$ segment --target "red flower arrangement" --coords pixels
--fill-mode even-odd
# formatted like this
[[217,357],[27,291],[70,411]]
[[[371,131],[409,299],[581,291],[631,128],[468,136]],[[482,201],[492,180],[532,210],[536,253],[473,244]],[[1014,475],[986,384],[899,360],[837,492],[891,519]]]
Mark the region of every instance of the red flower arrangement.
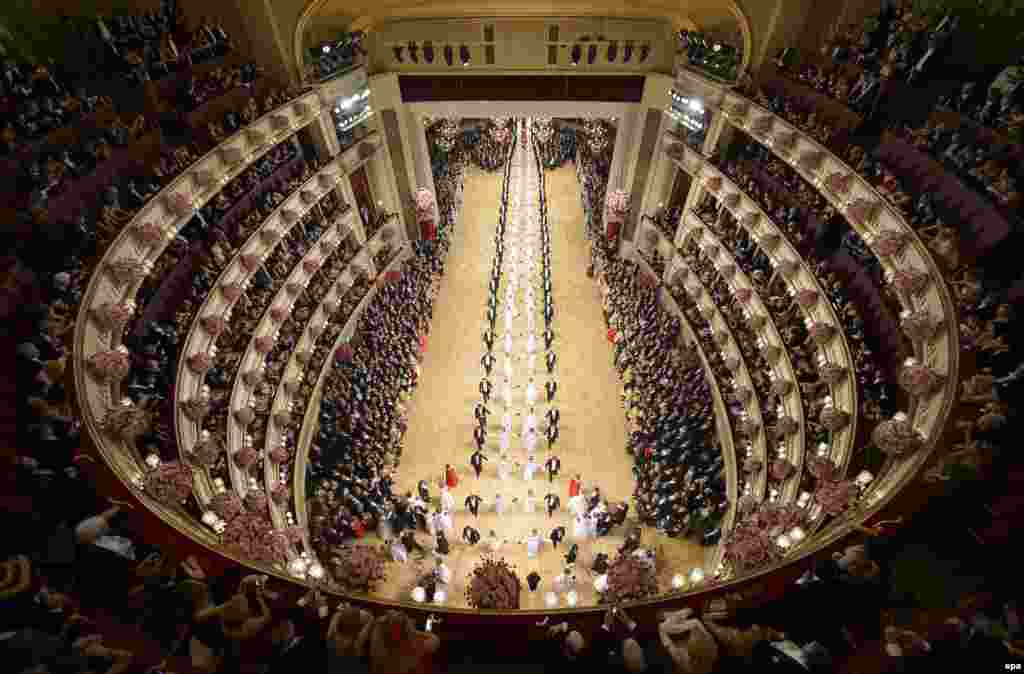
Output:
[[470,606],[477,609],[518,609],[520,605],[521,583],[514,569],[503,559],[497,561],[490,558],[485,558],[474,568],[467,591],[467,600]]
[[745,288],[739,288],[735,290],[735,296],[738,301],[743,304],[747,304],[752,300],[754,293],[752,289],[743,287]]
[[249,489],[245,496],[244,504],[249,511],[262,513],[266,511],[268,507],[268,500],[264,493],[258,489]]
[[234,461],[238,467],[244,470],[249,468],[254,465],[258,458],[258,453],[252,446],[244,446],[234,455]]
[[198,442],[193,446],[192,453],[193,460],[200,465],[210,467],[216,464],[223,452],[223,448],[221,442],[215,438],[212,437]]
[[271,352],[274,347],[275,341],[274,337],[269,335],[255,337],[254,344],[254,348],[256,352],[262,355],[265,355]]
[[270,309],[269,315],[272,321],[276,323],[281,323],[288,317],[289,311],[287,307],[275,306]]
[[806,460],[807,471],[817,480],[830,482],[836,480],[840,477],[838,468],[834,462],[829,458],[816,455],[811,455]]
[[837,516],[841,514],[850,507],[859,494],[858,486],[854,482],[847,480],[840,480],[836,481],[820,481],[814,495],[815,500],[826,514]]
[[146,221],[135,226],[133,230],[134,237],[141,243],[151,246],[158,244],[163,240],[164,234],[162,229],[159,224],[151,221]]
[[259,268],[261,261],[259,257],[253,254],[246,253],[239,256],[239,261],[244,270],[248,272],[254,272]]
[[909,236],[902,232],[891,230],[887,230],[880,233],[875,237],[873,247],[879,256],[886,257],[893,257],[900,254],[908,242]]
[[273,448],[270,453],[270,457],[273,462],[279,464],[284,464],[290,459],[290,453],[286,447],[282,445]]
[[88,362],[91,370],[96,377],[102,381],[107,382],[123,380],[129,373],[131,368],[131,360],[127,350],[122,347],[121,349],[98,352],[89,357]]
[[347,591],[368,594],[372,592],[384,578],[384,557],[375,547],[366,545],[350,545],[343,549],[340,554],[341,560],[335,567],[335,577]]
[[111,303],[109,302],[101,305],[93,310],[93,314],[102,329],[106,331],[118,330],[124,327],[130,319],[134,312],[134,308],[132,304],[128,302]]
[[797,291],[795,299],[799,306],[804,309],[808,309],[816,305],[819,299],[819,294],[817,290],[808,288],[804,288]]
[[944,377],[923,365],[915,364],[906,366],[900,372],[899,381],[900,387],[913,396],[920,397],[929,395],[938,389],[944,381]]
[[188,356],[186,361],[191,371],[195,374],[202,376],[213,367],[213,358],[207,353],[203,352],[199,352]]
[[778,458],[771,463],[770,470],[770,474],[773,479],[781,481],[786,479],[793,475],[795,471],[795,466],[789,461],[782,458]]
[[240,555],[248,559],[270,563],[282,561],[285,555],[284,539],[274,531],[266,512],[245,512],[234,518],[228,523],[223,535],[223,540],[226,546]]
[[852,174],[845,174],[836,172],[829,175],[826,180],[826,184],[829,190],[835,194],[841,196],[846,194],[849,190],[852,179]]
[[233,303],[237,301],[241,297],[243,290],[239,284],[235,283],[229,283],[221,286],[221,292],[223,296],[228,302]]
[[117,406],[107,412],[103,420],[103,431],[114,439],[126,441],[133,441],[148,431],[151,426],[150,416],[145,409],[134,406]]
[[167,207],[172,213],[180,217],[191,214],[193,210],[192,201],[184,194],[180,192],[176,192],[169,195],[166,200]]
[[205,316],[200,319],[200,325],[207,334],[215,338],[222,334],[226,327],[226,322],[222,317],[210,315],[211,316]]
[[147,493],[156,500],[170,506],[180,505],[192,493],[192,473],[190,468],[179,462],[175,461],[162,464],[156,469],[146,474],[144,481],[144,488]]
[[604,601],[610,603],[642,599],[656,595],[658,591],[656,575],[653,568],[630,554],[618,556],[610,565],[607,572],[607,589],[603,597]]
[[271,497],[275,504],[282,506],[288,503],[291,496],[291,491],[287,484],[280,483],[274,487],[271,493]]
[[868,224],[871,220],[877,208],[877,202],[872,201],[862,198],[858,198],[851,203],[845,211],[850,220],[863,225]]
[[319,257],[314,256],[303,260],[302,266],[307,275],[312,275],[320,268],[321,260]]
[[243,510],[242,502],[234,492],[228,491],[216,495],[212,498],[209,504],[209,508],[220,518],[227,523],[230,523],[233,519],[241,514]]

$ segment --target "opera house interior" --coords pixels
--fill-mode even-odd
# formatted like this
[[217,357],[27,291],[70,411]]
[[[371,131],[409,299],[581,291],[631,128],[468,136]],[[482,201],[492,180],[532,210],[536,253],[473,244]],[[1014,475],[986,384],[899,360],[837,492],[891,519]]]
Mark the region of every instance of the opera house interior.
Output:
[[1024,362],[1015,344],[1024,295],[1020,255],[1024,142],[1024,4],[1019,0],[685,0],[667,3],[307,0],[7,0],[0,5],[0,191],[2,199],[3,477],[0,652],[11,674],[156,674],[657,672],[687,674],[1017,669],[1024,658],[1012,532],[1021,521],[1024,471],[1012,447]]

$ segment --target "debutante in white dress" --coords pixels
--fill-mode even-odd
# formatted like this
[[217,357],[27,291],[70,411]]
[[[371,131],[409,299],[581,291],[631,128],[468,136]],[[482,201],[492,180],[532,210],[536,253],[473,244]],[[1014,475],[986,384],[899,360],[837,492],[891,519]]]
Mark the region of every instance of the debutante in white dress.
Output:
[[532,406],[535,403],[537,395],[537,389],[536,384],[531,381],[528,385],[526,391],[526,396],[528,404]]
[[454,538],[454,527],[453,518],[450,510],[445,510],[441,512],[440,523],[445,533],[446,537],[450,538]]
[[507,480],[511,475],[511,465],[509,461],[505,459],[502,459],[498,466],[498,470],[499,478],[503,480]]
[[574,538],[581,540],[585,539],[589,537],[589,531],[588,518],[584,515],[580,514],[574,518],[573,533]]
[[[510,434],[508,431],[504,431],[500,436],[499,443],[500,441],[500,448],[503,453],[508,451],[510,447]],[[499,474],[500,472],[500,465],[499,467]]]
[[581,493],[569,498],[567,502],[567,506],[570,512],[576,517],[582,515],[584,499]]
[[513,369],[512,360],[510,356],[506,355],[504,359],[504,371],[506,378],[511,379],[513,375]]
[[529,495],[524,498],[524,512],[528,514],[532,514],[536,511],[537,499],[535,496],[529,496]]
[[504,336],[504,350],[506,355],[510,355],[512,351],[513,345],[513,340],[511,332],[507,331]]
[[527,550],[528,558],[535,558],[538,556],[542,542],[541,536],[531,536],[527,538]]
[[496,514],[500,516],[504,513],[505,509],[504,497],[499,494],[495,496],[494,503],[494,509]]
[[404,545],[401,542],[395,541],[391,543],[390,550],[392,559],[397,562],[404,562],[408,560],[408,553]]
[[540,465],[532,461],[528,461],[525,466],[524,469],[523,479],[527,481],[532,480],[536,472],[540,469]]
[[511,405],[513,396],[512,385],[510,381],[506,379],[504,386],[504,401],[507,405]]
[[442,510],[447,511],[453,510],[455,506],[455,499],[447,488],[441,490],[440,499]]
[[538,440],[538,434],[534,431],[532,431],[527,433],[524,439],[524,447],[527,453],[532,453],[536,451]]
[[506,410],[503,414],[503,429],[504,433],[511,434],[513,431],[513,416],[510,410],[506,409]]

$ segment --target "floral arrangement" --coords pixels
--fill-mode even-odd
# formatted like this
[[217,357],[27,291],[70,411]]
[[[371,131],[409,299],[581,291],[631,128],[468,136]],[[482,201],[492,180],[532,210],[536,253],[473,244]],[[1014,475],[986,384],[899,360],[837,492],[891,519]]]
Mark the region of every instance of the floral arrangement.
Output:
[[289,282],[285,284],[285,290],[287,294],[293,297],[297,296],[304,290],[304,286],[300,283],[296,282]]
[[[263,242],[268,245],[272,245],[279,241],[282,236],[278,230],[271,228],[266,228],[259,231],[259,236]],[[286,208],[282,213],[294,213]]]
[[[253,409],[249,407],[242,407],[234,412],[234,417],[238,424],[239,424],[243,427],[248,427],[255,419],[255,413]],[[239,453],[245,449],[244,447]]]
[[244,502],[247,510],[255,512],[263,512],[267,510],[268,506],[268,500],[264,493],[258,489],[249,489],[245,496]]
[[893,272],[892,279],[893,284],[899,292],[911,295],[918,295],[924,292],[928,286],[930,279],[928,274],[911,269],[899,269]]
[[816,305],[819,299],[819,294],[816,289],[804,288],[797,291],[795,295],[795,300],[800,307],[804,309],[809,309]]
[[467,590],[467,600],[470,606],[477,609],[518,609],[520,605],[521,583],[514,569],[504,559],[496,560],[489,558],[484,558],[474,569]]
[[203,352],[198,352],[187,357],[186,361],[190,370],[194,373],[201,376],[213,367],[213,359],[210,354]]
[[868,224],[874,215],[878,205],[877,202],[862,198],[858,198],[851,203],[846,209],[846,213],[850,220],[862,225]]
[[274,323],[282,323],[288,316],[289,312],[288,308],[280,306],[273,306],[269,312],[269,316]]
[[777,378],[772,382],[771,389],[773,393],[780,397],[785,397],[793,390],[794,386],[793,381],[783,378]]
[[181,192],[176,192],[169,195],[166,199],[166,203],[167,207],[171,212],[180,217],[189,215],[194,211],[191,199]]
[[859,494],[859,488],[853,481],[845,480],[831,481],[823,480],[819,482],[814,495],[815,500],[827,515],[838,516],[851,506]]
[[246,253],[239,256],[239,261],[244,270],[248,272],[254,272],[259,268],[261,261],[259,257],[253,254]]
[[607,195],[606,200],[606,205],[610,213],[622,217],[629,211],[630,205],[630,201],[628,193],[622,190],[614,190]]
[[210,336],[215,338],[221,335],[226,328],[226,322],[222,317],[210,315],[209,316],[205,316],[200,319],[200,324],[204,331]]
[[836,328],[830,324],[821,322],[813,322],[808,331],[811,338],[817,343],[822,345],[826,344],[832,340],[836,333]]
[[282,506],[288,503],[291,493],[291,492],[287,484],[280,483],[274,487],[271,493],[271,498],[275,504]]
[[732,279],[735,275],[737,271],[737,267],[733,263],[729,263],[720,268],[719,272],[723,278],[727,279]]
[[209,503],[209,508],[221,519],[227,523],[229,523],[243,512],[243,508],[242,503],[238,496],[232,491],[227,491],[214,496]]
[[906,233],[892,230],[887,230],[880,233],[874,238],[873,247],[879,256],[886,257],[891,257],[898,256],[903,250],[908,243],[909,237]]
[[221,442],[213,436],[199,441],[192,447],[192,457],[195,462],[202,466],[211,467],[217,463],[223,452],[223,448]]
[[924,446],[924,438],[913,426],[906,414],[899,413],[892,418],[880,423],[874,430],[872,434],[872,441],[884,454],[900,457],[914,453]]
[[834,172],[827,177],[825,182],[828,189],[834,194],[841,196],[846,194],[850,190],[853,174]]
[[150,246],[154,246],[163,241],[164,237],[163,229],[156,223],[151,221],[147,221],[136,225],[133,229],[133,234],[137,241]]
[[244,446],[237,451],[234,456],[234,460],[237,466],[244,470],[249,468],[255,464],[258,458],[258,453],[252,446]]
[[427,213],[432,212],[435,204],[435,199],[433,194],[428,190],[421,187],[416,190],[415,197],[415,206],[417,213]]
[[833,406],[825,406],[822,411],[819,417],[820,423],[829,431],[836,432],[844,428],[850,422],[850,413]]
[[145,409],[133,405],[129,406],[118,406],[109,410],[103,419],[103,430],[114,439],[124,441],[131,442],[148,431],[151,426],[150,416]]
[[826,457],[815,455],[809,455],[806,460],[807,471],[816,479],[820,481],[836,481],[839,477],[839,470],[835,463],[830,459]]
[[229,283],[221,286],[221,293],[228,302],[233,303],[237,301],[241,297],[243,290],[239,284],[235,283]]
[[211,410],[211,404],[208,398],[196,397],[181,401],[180,406],[185,417],[191,421],[199,423],[208,415]]
[[131,302],[121,302],[115,303],[107,302],[93,309],[93,315],[97,322],[104,331],[110,331],[119,330],[123,328],[131,318],[134,313],[134,304]]
[[288,526],[278,530],[277,533],[284,537],[289,545],[297,545],[303,542],[304,538],[304,533],[302,528],[297,526]]
[[781,535],[804,523],[805,519],[805,511],[791,504],[780,504],[772,502],[762,503],[754,503],[749,508],[749,515],[737,524],[729,534],[724,542],[725,557],[739,570],[751,570],[781,558],[785,552],[778,546],[777,541]]
[[930,395],[940,388],[945,381],[945,377],[924,365],[914,362],[904,366],[900,372],[899,381],[900,387],[911,395],[917,397],[922,397]]
[[826,363],[818,366],[818,371],[820,379],[829,385],[835,385],[841,382],[847,376],[847,370],[844,366],[834,363]]
[[925,342],[930,340],[936,335],[940,322],[933,318],[931,314],[924,310],[905,313],[901,315],[901,328],[906,336],[914,342]]
[[223,535],[224,544],[245,558],[269,563],[281,561],[285,555],[284,539],[275,532],[265,512],[246,512],[240,514],[229,521]]
[[374,591],[377,586],[385,577],[384,566],[384,558],[380,551],[374,546],[364,545],[350,545],[341,551],[341,563],[336,566],[336,578],[348,591],[368,594]]
[[778,458],[771,462],[770,471],[771,477],[775,480],[781,481],[786,479],[793,475],[795,471],[795,467],[789,460],[782,458]]
[[88,363],[93,374],[103,382],[121,381],[129,374],[131,367],[131,358],[126,348],[122,346],[115,350],[101,351],[89,356]]
[[511,139],[511,133],[508,127],[501,127],[495,129],[492,134],[493,137],[496,142],[501,145],[505,145],[509,143]]
[[121,286],[134,284],[146,276],[149,270],[148,265],[138,260],[127,258],[122,258],[108,263],[107,268],[110,275],[117,284]]
[[607,588],[602,598],[604,602],[613,603],[625,601],[644,599],[656,595],[658,591],[656,574],[652,566],[638,559],[631,554],[624,554],[619,556],[608,566],[607,577]]
[[772,435],[778,438],[793,434],[799,430],[799,424],[792,416],[784,415],[778,418],[772,430]]
[[303,260],[302,265],[305,272],[309,275],[314,274],[320,267],[322,260],[318,257],[314,256]]
[[144,491],[158,501],[166,505],[173,506],[180,505],[192,493],[192,473],[190,468],[176,461],[161,464],[158,468],[146,474],[144,481]]
[[256,352],[262,355],[265,355],[271,352],[274,347],[275,341],[274,337],[269,335],[255,337],[254,344],[254,348]]

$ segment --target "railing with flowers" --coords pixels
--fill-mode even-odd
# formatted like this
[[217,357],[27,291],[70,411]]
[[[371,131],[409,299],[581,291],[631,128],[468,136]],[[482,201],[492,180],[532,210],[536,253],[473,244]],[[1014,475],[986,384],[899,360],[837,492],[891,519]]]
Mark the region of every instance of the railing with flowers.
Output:
[[[143,280],[178,231],[190,221],[200,207],[216,195],[220,189],[276,145],[316,119],[320,108],[317,92],[308,92],[280,106],[233,135],[194,163],[144,206],[118,235],[105,253],[83,294],[74,336],[75,386],[78,405],[97,450],[120,480],[138,487],[145,486],[147,465],[143,463],[134,446],[134,440],[110,431],[107,419],[113,413],[124,417],[126,405],[114,403],[119,400],[119,381],[127,374],[130,360],[125,348],[120,346],[125,324],[112,309],[131,306]],[[204,531],[200,538],[206,542],[207,532],[193,525],[177,508],[147,500],[147,505],[175,526],[193,532]],[[151,473],[167,471],[150,467]]]
[[[294,404],[298,388],[305,379],[307,370],[313,363],[312,356],[328,324],[338,318],[337,313],[343,299],[352,287],[359,274],[355,269],[357,261],[372,259],[374,251],[388,244],[388,240],[395,237],[395,229],[384,227],[352,257],[339,277],[333,281],[329,293],[320,299],[318,307],[310,317],[293,351],[285,368],[270,407],[274,422],[269,426],[265,439],[264,462],[264,481],[273,520],[277,526],[295,525],[288,516],[292,511],[286,508],[292,497],[288,482],[282,479],[282,467],[285,462],[274,455],[283,445],[285,433],[298,423],[299,427],[294,434],[296,453],[301,435],[301,424],[307,410],[302,410],[302,419],[295,417]],[[288,424],[277,423],[278,414],[287,414]],[[292,480],[295,481],[293,460],[291,468]],[[343,238],[335,241],[338,246],[342,243]],[[306,405],[314,396],[310,395]]]
[[[845,217],[878,258],[887,280],[895,286],[903,308],[901,315],[902,327],[914,343],[915,357],[901,378],[912,398],[910,411],[884,423],[872,435],[881,450],[889,455],[879,474],[864,489],[857,517],[863,518],[884,506],[902,485],[911,479],[926,462],[945,425],[956,398],[959,366],[959,339],[956,309],[941,273],[925,245],[902,216],[861,176],[824,146],[778,116],[734,91],[727,91],[695,73],[683,71],[679,79],[702,89],[717,89],[717,94],[708,95],[707,103],[720,108],[729,122],[743,129],[793,167],[806,180],[816,187]],[[895,426],[900,428],[895,437],[907,435],[917,439],[912,443],[888,442]],[[874,477],[865,475],[862,484]],[[905,448],[912,445],[918,449],[911,451]]]
[[[212,457],[206,456],[203,461],[196,461],[194,449],[198,443],[216,441],[201,431],[201,411],[205,405],[204,373],[193,368],[187,359],[194,354],[216,354],[217,340],[230,323],[232,312],[256,272],[271,253],[300,221],[299,217],[285,217],[285,213],[308,212],[326,195],[332,192],[341,176],[339,162],[335,160],[323,167],[299,187],[272,212],[242,246],[237,250],[196,313],[197,320],[191,326],[183,347],[175,384],[175,435],[181,460],[194,464],[197,496],[201,504],[206,504],[218,491],[207,466]],[[351,207],[339,218],[351,220]]]
[[665,275],[668,282],[685,292],[706,322],[711,332],[710,339],[717,347],[723,362],[732,375],[730,397],[743,408],[739,418],[740,429],[733,428],[734,434],[742,436],[753,461],[759,462],[764,469],[757,472],[748,483],[751,492],[758,501],[764,500],[767,483],[768,456],[766,435],[761,409],[761,402],[743,354],[730,327],[700,277],[678,253],[674,253]]
[[[309,541],[308,513],[306,495],[306,476],[309,460],[309,453],[318,423],[319,415],[319,402],[322,397],[323,386],[334,363],[334,358],[328,356],[317,376],[316,383],[304,416],[301,425],[296,444],[296,453],[293,474],[293,495],[297,525],[303,532],[307,549],[312,550]],[[380,271],[373,286],[366,293],[355,309],[346,320],[346,324],[330,349],[331,355],[350,341],[358,324],[358,320],[370,303],[378,290],[386,282],[389,273],[394,271],[412,255],[412,250],[408,243],[403,243],[386,268]],[[367,254],[368,245],[360,255]]]
[[[793,467],[793,475],[784,482],[779,498],[782,503],[793,502],[797,496],[803,464],[806,431],[803,399],[791,358],[774,320],[764,304],[761,297],[730,251],[715,234],[691,212],[682,219],[684,242],[691,237],[706,244],[705,253],[710,245],[717,254],[708,256],[719,274],[728,285],[745,319],[757,336],[757,345],[761,350],[769,369],[767,375],[772,384],[772,391],[781,399],[775,428],[767,429],[778,443],[777,454],[771,461],[785,460]],[[753,448],[747,447],[747,457],[753,459]],[[771,468],[764,462],[760,468],[766,472]],[[800,309],[805,312],[804,305],[800,304]]]
[[[726,532],[732,529],[737,510],[739,472],[736,460],[734,431],[730,422],[726,405],[717,377],[708,360],[701,343],[684,313],[669,292],[658,292],[658,298],[662,306],[673,315],[679,318],[682,329],[684,342],[697,353],[710,388],[714,412],[717,435],[720,441],[726,475],[726,496],[730,507],[721,523],[721,531]],[[711,558],[706,560],[705,568],[715,569],[719,566],[721,559],[721,545],[715,545],[711,552]],[[639,266],[654,277],[654,272],[641,257],[637,255],[636,260]]]
[[[840,475],[844,475],[852,458],[859,404],[853,361],[847,340],[831,302],[820,300],[827,297],[817,278],[784,233],[757,204],[730,179],[699,154],[688,148],[681,148],[680,166],[686,170],[696,169],[693,175],[698,186],[719,199],[758,244],[776,271],[786,283],[787,291],[795,300],[805,295],[820,299],[797,304],[804,314],[804,325],[818,349],[818,367],[822,381],[828,385],[830,394],[826,397],[820,421],[830,432],[831,444],[817,447],[813,463],[827,461],[834,465]],[[799,486],[799,479],[785,486],[789,497]],[[810,505],[810,497],[801,494],[798,501],[805,507]]]

